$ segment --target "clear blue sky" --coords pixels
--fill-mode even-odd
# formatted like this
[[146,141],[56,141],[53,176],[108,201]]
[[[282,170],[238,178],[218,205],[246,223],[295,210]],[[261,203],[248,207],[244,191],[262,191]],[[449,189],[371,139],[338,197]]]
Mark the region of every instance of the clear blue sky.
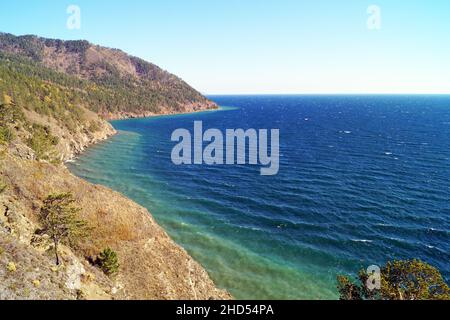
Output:
[[[28,34],[65,39],[86,39],[97,44],[118,48],[152,62],[179,76],[204,93],[370,93],[374,92],[393,93],[450,93],[450,0],[444,0],[187,0],[57,0],[16,0],[2,2],[0,8],[0,31],[21,35]],[[81,30],[66,29],[67,8],[72,3],[81,8]],[[367,26],[367,8],[374,3],[381,9],[381,30],[369,30]]]

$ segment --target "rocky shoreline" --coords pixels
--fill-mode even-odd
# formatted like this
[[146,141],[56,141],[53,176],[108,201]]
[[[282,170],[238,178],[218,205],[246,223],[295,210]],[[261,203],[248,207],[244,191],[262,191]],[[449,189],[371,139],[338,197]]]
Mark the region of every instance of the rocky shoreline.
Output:
[[202,112],[210,110],[217,110],[219,107],[214,103],[209,101],[204,103],[195,103],[186,105],[183,107],[183,111],[176,112],[172,110],[165,108],[161,108],[160,107],[161,111],[157,113],[145,111],[137,112],[129,112],[107,113],[102,113],[101,116],[105,119],[109,121],[119,120],[134,119],[148,118],[157,116],[172,115],[189,114],[198,112]]

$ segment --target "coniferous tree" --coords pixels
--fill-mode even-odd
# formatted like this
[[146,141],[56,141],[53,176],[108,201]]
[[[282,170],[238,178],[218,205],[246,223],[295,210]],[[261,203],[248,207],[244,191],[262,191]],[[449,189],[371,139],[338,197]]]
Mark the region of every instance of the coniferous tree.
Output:
[[60,263],[58,248],[61,243],[70,245],[74,245],[88,234],[87,233],[90,229],[88,226],[86,221],[78,218],[78,213],[82,210],[74,205],[75,201],[71,193],[62,193],[58,194],[51,194],[45,199],[39,214],[39,219],[42,226],[41,233],[48,235],[50,240],[54,247],[56,263],[58,266]]
[[432,266],[419,260],[410,260],[406,261],[395,261],[389,262],[381,269],[380,278],[380,288],[371,291],[367,286],[367,281],[370,277],[365,271],[361,271],[357,282],[353,282],[349,277],[341,275],[337,277],[338,287],[337,285],[341,300],[450,300],[450,290],[439,271]]

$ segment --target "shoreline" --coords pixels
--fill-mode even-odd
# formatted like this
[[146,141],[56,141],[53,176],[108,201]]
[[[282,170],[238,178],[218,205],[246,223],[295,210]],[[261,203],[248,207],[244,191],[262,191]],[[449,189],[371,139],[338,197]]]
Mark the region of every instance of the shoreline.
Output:
[[208,109],[192,111],[175,113],[153,114],[133,117],[116,119],[106,120],[109,124],[120,121],[135,120],[143,120],[147,119],[164,118],[182,116],[193,115],[205,113],[210,113],[226,111],[238,109],[236,107],[218,106],[217,108],[213,109]]
[[104,120],[109,122],[112,121],[125,120],[134,119],[149,118],[163,116],[179,115],[188,114],[192,114],[211,111],[217,111],[221,107],[212,102],[207,104],[194,106],[189,105],[185,106],[187,111],[181,112],[174,112],[168,111],[163,109],[161,113],[147,112],[134,113],[132,112],[122,112],[116,115],[112,114],[98,114],[98,116],[102,117]]
[[90,148],[92,147],[108,141],[111,138],[115,136],[120,133],[113,127],[112,123],[120,121],[137,120],[153,119],[158,118],[171,117],[191,115],[224,111],[233,110],[238,109],[235,107],[218,106],[217,108],[213,109],[209,109],[186,112],[175,113],[159,114],[146,115],[127,118],[113,119],[112,120],[102,119],[106,122],[111,126],[113,130],[113,134],[107,134],[104,138],[100,139],[88,144],[84,149],[77,152],[72,155],[67,159],[63,160],[64,167],[66,163],[74,163],[79,156],[80,156]]
[[[197,264],[201,270],[200,273],[204,272],[204,277],[212,284],[217,295],[220,295],[221,299],[234,299],[234,297],[230,294],[226,288],[218,287],[209,274],[209,273],[202,264],[192,257],[184,247],[176,242],[160,224],[156,222],[150,209],[140,205],[134,200],[120,192],[102,184],[96,184],[89,181],[82,177],[80,177],[73,173],[67,164],[76,162],[81,155],[90,148],[108,141],[113,137],[121,133],[113,127],[112,123],[116,121],[122,121],[138,119],[143,119],[159,118],[173,116],[194,115],[199,113],[216,112],[230,109],[226,107],[219,107],[216,109],[202,110],[191,112],[155,115],[137,118],[130,118],[106,121],[114,128],[114,134],[109,135],[102,139],[90,144],[83,150],[62,163],[62,167],[74,178],[79,179],[84,183],[94,186],[99,186],[104,189],[118,195],[128,201],[133,205],[141,207],[146,211],[149,221],[155,224],[157,228],[160,228],[167,238],[187,256],[189,260],[191,260],[193,264]],[[180,278],[184,277],[182,273],[179,274]],[[195,300],[197,297],[195,293]],[[192,288],[195,292],[196,290]]]

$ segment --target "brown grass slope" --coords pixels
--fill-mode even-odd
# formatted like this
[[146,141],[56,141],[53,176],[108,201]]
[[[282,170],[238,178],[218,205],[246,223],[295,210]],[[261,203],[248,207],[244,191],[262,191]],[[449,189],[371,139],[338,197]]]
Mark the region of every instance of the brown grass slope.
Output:
[[[94,228],[86,240],[74,249],[66,248],[63,258],[67,266],[73,264],[72,260],[77,259],[89,270],[89,259],[94,257],[105,248],[110,247],[118,253],[120,264],[119,275],[110,283],[104,281],[100,284],[96,284],[104,296],[119,299],[213,299],[230,298],[229,294],[216,288],[204,269],[196,262],[180,247],[172,241],[162,228],[158,226],[148,211],[123,196],[104,187],[93,185],[74,176],[63,166],[57,166],[46,163],[20,159],[5,153],[0,163],[0,175],[7,188],[0,197],[0,208],[3,207],[3,221],[0,225],[10,232],[0,232],[0,245],[4,242],[11,241],[11,235],[16,236],[29,252],[25,255],[38,256],[39,242],[33,232],[39,227],[36,215],[44,198],[50,193],[71,191],[74,195],[81,210],[80,216]],[[47,262],[41,263],[42,258],[29,259],[29,267],[36,265],[48,270],[52,260],[50,253],[42,253]],[[74,297],[77,293],[69,290],[63,285],[59,294],[66,298]],[[40,281],[44,283],[56,275],[47,271],[47,275],[41,275]],[[43,298],[56,298],[55,294],[49,296],[43,289]],[[81,278],[86,277],[87,271],[80,273]],[[0,270],[7,267],[4,260]],[[16,217],[11,220],[11,211]],[[35,299],[41,297],[35,294]]]

